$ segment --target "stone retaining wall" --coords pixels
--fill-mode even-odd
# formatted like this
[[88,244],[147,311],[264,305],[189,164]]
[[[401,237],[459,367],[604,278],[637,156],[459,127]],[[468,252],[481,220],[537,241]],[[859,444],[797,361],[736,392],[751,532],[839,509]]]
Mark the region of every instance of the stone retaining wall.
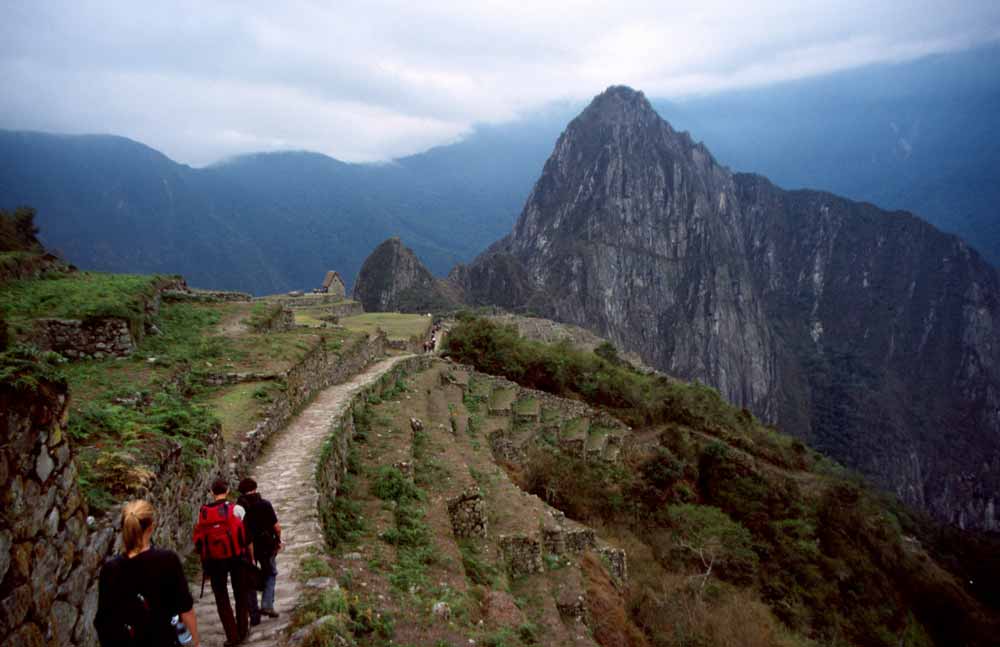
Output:
[[[72,450],[64,434],[69,398],[64,384],[43,382],[31,398],[8,383],[0,384],[0,581],[0,644],[59,647],[66,646],[97,647],[93,622],[97,605],[97,579],[104,560],[121,550],[118,529],[120,506],[98,519],[91,517],[78,483],[78,474]],[[321,344],[283,376],[288,385],[287,396],[274,403],[268,417],[238,445],[227,450],[219,430],[205,440],[204,460],[193,466],[185,461],[179,444],[170,440],[151,442],[144,449],[157,471],[147,475],[134,497],[148,499],[157,509],[156,545],[188,555],[192,548],[190,539],[197,506],[206,501],[210,483],[221,472],[233,480],[255,460],[265,440],[284,425],[316,391],[359,372],[384,349],[384,338],[372,337],[338,355]]]
[[247,302],[252,300],[252,295],[244,292],[209,290],[190,288],[183,287],[163,291],[162,296],[163,300],[167,302],[199,302],[204,303],[227,302]]
[[109,317],[84,320],[47,318],[34,320],[31,336],[33,343],[39,348],[58,352],[70,359],[100,359],[110,356],[118,357],[131,355],[138,344],[130,329],[130,324],[128,319]]
[[158,334],[153,320],[158,314],[164,292],[174,291],[185,286],[182,278],[176,277],[165,277],[155,282],[153,294],[142,301],[142,317],[135,320],[119,317],[89,317],[81,320],[75,319],[42,318],[35,320],[28,341],[40,349],[56,351],[71,359],[101,359],[105,357],[119,357],[131,355],[147,333]]
[[[64,384],[43,383],[31,397],[6,385],[0,386],[0,448],[0,482],[5,483],[0,535],[0,643],[26,645],[97,645],[93,624],[97,603],[97,579],[104,560],[121,549],[117,528],[120,506],[100,519],[91,518],[77,479],[77,468],[64,429],[68,413],[68,397]],[[145,480],[149,488],[139,487],[134,497],[148,499],[158,511],[154,541],[158,546],[187,553],[196,503],[204,498],[222,455],[222,436],[217,432],[206,441],[206,458],[211,467],[198,471],[184,461],[180,444],[169,439],[150,443],[144,450],[158,469]]]
[[365,313],[361,303],[356,301],[344,301],[344,302],[332,304],[330,308],[330,316],[338,318],[359,315]]
[[[342,306],[353,309],[343,297],[332,294],[302,294],[297,296],[287,295],[270,295],[262,297],[257,297],[253,300],[270,303],[276,303],[287,307],[300,308],[322,306]],[[360,312],[351,312],[351,314],[360,314],[363,310]],[[359,302],[349,302],[354,303],[360,306]]]
[[526,535],[500,535],[498,543],[501,554],[510,574],[517,577],[543,572],[542,551],[541,543],[538,538]]
[[256,318],[252,317],[249,323],[250,329],[257,333],[284,332],[291,330],[295,327],[295,321],[294,312],[290,309],[283,306],[272,305],[273,310],[267,313],[265,316]]
[[327,517],[331,512],[341,483],[347,472],[350,446],[355,433],[354,414],[355,407],[363,407],[367,399],[374,394],[380,396],[394,388],[398,379],[409,373],[419,372],[429,367],[433,359],[427,356],[416,356],[399,362],[375,382],[357,393],[341,415],[331,423],[329,436],[323,448],[316,470],[316,483],[319,496],[317,508],[325,530]]
[[301,361],[279,377],[286,384],[285,395],[271,404],[260,421],[231,450],[228,463],[230,473],[242,477],[255,461],[267,440],[286,425],[302,406],[319,391],[333,384],[339,383],[360,372],[373,360],[385,352],[385,335],[373,335],[339,353],[327,349],[325,342],[321,341],[309,351]]
[[[621,421],[605,412],[593,408],[582,402],[559,397],[547,392],[524,387],[503,377],[482,373],[478,371],[472,366],[460,364],[447,359],[446,370],[456,370],[466,372],[475,379],[487,380],[493,383],[495,387],[512,389],[516,392],[515,401],[530,398],[537,400],[541,408],[547,408],[556,410],[565,418],[589,418],[594,425],[603,426],[613,429],[625,427]],[[491,410],[490,415],[510,415],[506,410],[497,410],[495,414]]]
[[487,537],[487,518],[485,500],[478,486],[473,486],[447,502],[447,507],[453,531],[454,537]]

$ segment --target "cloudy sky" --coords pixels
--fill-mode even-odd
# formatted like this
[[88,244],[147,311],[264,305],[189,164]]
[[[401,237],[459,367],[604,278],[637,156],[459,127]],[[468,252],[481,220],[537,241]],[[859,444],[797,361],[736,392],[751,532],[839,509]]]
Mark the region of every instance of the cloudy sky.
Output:
[[119,134],[147,143],[181,162],[201,166],[241,152],[308,148],[351,162],[389,159],[460,138],[476,122],[505,122],[555,101],[583,101],[611,84],[626,83],[654,97],[671,99],[810,76],[873,63],[901,61],[1000,40],[1000,3],[995,0],[847,0],[820,3],[803,0],[655,2],[541,2],[481,0],[401,2],[284,0],[115,2],[0,0],[0,128]]

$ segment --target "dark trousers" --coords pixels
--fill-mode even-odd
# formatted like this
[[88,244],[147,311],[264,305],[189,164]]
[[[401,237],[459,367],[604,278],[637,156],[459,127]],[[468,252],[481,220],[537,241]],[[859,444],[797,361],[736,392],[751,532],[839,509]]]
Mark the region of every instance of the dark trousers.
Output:
[[[222,561],[213,561],[206,564],[206,571],[209,576],[219,615],[228,641],[232,643],[239,642],[246,638],[249,628],[249,593],[245,581],[245,571],[239,557]],[[231,579],[235,602],[235,619],[228,592],[227,579]]]

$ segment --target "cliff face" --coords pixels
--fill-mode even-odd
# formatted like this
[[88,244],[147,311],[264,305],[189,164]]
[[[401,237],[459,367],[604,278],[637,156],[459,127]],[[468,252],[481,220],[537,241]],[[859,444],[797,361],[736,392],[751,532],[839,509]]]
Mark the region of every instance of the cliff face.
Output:
[[366,312],[400,311],[405,312],[421,312],[445,309],[452,305],[453,301],[444,282],[436,279],[411,250],[403,245],[399,238],[395,237],[386,240],[375,249],[364,262],[355,283],[353,297],[361,302]]
[[666,372],[714,385],[728,399],[866,473],[911,503],[964,526],[998,527],[992,510],[1000,488],[1000,437],[998,433],[998,360],[993,323],[999,314],[997,273],[963,243],[906,214],[891,214],[816,191],[785,192],[757,176],[735,175],[717,164],[706,148],[661,120],[641,93],[615,86],[599,96],[562,134],[512,233],[453,275],[471,302],[525,310],[589,328]]

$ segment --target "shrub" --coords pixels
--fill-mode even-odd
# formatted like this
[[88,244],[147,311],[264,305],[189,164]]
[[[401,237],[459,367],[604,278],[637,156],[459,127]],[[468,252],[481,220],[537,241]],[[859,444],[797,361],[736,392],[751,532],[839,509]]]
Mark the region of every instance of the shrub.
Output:
[[746,582],[754,577],[757,566],[757,555],[752,551],[753,539],[749,531],[716,507],[692,504],[677,504],[668,507],[668,515],[678,551],[686,554],[686,561],[702,573],[702,589],[712,573],[723,574],[729,579]]

